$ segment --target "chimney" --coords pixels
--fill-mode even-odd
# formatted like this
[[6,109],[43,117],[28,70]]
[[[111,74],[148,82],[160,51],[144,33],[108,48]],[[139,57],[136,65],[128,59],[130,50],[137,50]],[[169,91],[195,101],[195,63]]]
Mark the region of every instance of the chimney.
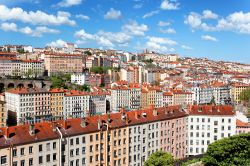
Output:
[[33,123],[29,125],[29,132],[31,136],[35,135],[35,125]]
[[153,112],[153,116],[157,116],[158,114],[157,109],[154,109]]
[[52,128],[53,132],[55,132],[58,124],[56,124],[58,123],[54,121],[53,123],[52,121]]
[[151,106],[150,104],[148,108],[151,109],[149,110],[154,109],[154,105],[152,104]]
[[85,121],[87,121],[85,117],[83,117],[82,119],[81,117],[81,122],[80,123],[81,127],[86,127],[87,126],[87,122]]
[[127,117],[126,113],[121,113],[121,120],[124,121],[128,118]]
[[102,123],[100,119],[98,121],[98,130],[100,130],[102,126]]
[[71,126],[70,122],[68,120],[64,120],[63,123],[64,130],[65,129],[69,129]]
[[135,111],[135,119],[138,119],[138,111]]

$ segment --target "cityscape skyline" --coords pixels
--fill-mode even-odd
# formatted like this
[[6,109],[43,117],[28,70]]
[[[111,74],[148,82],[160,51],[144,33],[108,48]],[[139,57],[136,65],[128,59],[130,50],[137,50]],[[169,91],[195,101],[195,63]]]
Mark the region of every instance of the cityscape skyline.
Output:
[[[250,2],[245,0],[238,2],[224,0],[219,2],[213,0],[202,2],[181,0],[163,1],[159,0],[155,1],[144,0],[122,1],[108,0],[104,2],[99,0],[94,1],[84,0],[66,0],[51,2],[47,1],[33,0],[11,1],[1,0],[0,3],[0,34],[2,39],[0,44],[24,44],[31,45],[35,47],[43,47],[47,45],[56,46],[61,46],[68,42],[76,43],[80,47],[92,47],[106,49],[110,49],[125,50],[134,52],[146,49],[163,53],[177,53],[183,56],[200,57],[206,57],[211,59],[220,60],[234,61],[247,63],[250,59],[248,55],[250,51],[248,48],[250,29],[249,25],[250,21]],[[223,7],[226,2],[227,7]]]

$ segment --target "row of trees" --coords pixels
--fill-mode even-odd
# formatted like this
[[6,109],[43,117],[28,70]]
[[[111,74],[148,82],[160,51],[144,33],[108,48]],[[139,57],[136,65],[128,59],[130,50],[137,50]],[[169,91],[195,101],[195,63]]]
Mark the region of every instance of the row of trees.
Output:
[[[190,164],[194,162],[201,161],[206,166],[249,166],[250,164],[250,133],[246,134],[244,134],[232,136],[233,137],[226,138],[216,141],[208,146],[207,152],[205,153],[204,157],[200,159],[196,159],[188,161],[187,162],[182,164],[182,166],[185,166]],[[157,151],[148,158],[144,164],[146,166],[173,166],[174,164],[174,160],[171,154],[169,153],[164,152],[160,151]]]

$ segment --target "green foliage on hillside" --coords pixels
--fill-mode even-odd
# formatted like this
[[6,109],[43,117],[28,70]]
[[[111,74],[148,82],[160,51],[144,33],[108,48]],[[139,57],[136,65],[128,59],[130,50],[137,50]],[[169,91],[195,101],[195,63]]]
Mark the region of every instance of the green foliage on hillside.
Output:
[[250,132],[249,134],[245,134],[237,135],[227,138],[226,138],[216,141],[208,146],[208,149],[205,155],[202,160],[205,165],[206,166],[249,166],[250,164]]
[[246,102],[250,101],[250,89],[245,89],[247,90],[244,90],[241,92],[239,97],[241,101],[248,101]]
[[154,153],[145,161],[144,166],[173,166],[174,160],[171,154],[166,152],[160,151],[158,151]]
[[99,66],[95,66],[90,68],[90,72],[92,72],[98,74],[102,74],[107,73],[108,70],[112,68],[110,67],[103,67]]

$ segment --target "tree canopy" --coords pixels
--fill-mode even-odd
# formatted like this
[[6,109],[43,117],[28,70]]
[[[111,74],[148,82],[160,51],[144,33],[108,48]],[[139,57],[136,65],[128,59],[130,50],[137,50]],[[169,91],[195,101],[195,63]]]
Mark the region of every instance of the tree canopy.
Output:
[[239,99],[242,101],[250,101],[250,88],[243,90],[240,94]]
[[95,67],[91,67],[90,70],[92,72],[97,74],[101,74],[105,73],[110,69],[112,68],[110,67],[105,67],[97,66],[93,66]]
[[243,166],[247,166],[250,162],[250,133],[246,134],[244,134],[232,136],[233,137],[226,138],[216,141],[208,146],[207,152],[206,153],[202,160],[205,165],[206,166],[239,166],[237,165]]
[[154,153],[145,161],[144,166],[173,166],[174,160],[171,154],[166,152],[161,151],[157,151]]

